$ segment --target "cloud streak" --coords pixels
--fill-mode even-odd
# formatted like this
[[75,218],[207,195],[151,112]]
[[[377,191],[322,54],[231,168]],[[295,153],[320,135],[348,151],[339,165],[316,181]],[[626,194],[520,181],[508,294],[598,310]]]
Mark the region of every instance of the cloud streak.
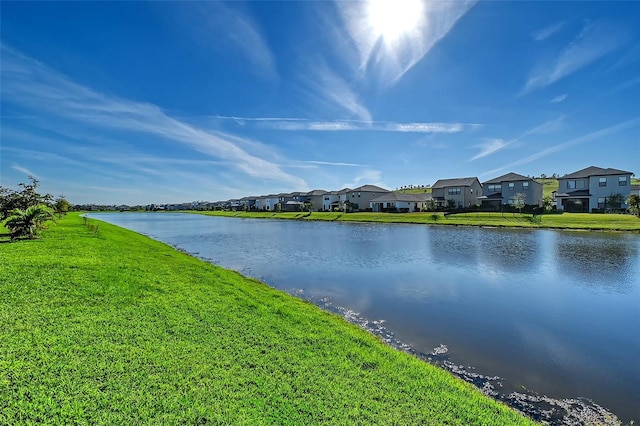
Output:
[[560,22],[555,24],[554,24],[535,31],[532,34],[533,39],[536,41],[542,41],[550,37],[559,31],[564,27],[564,22]]
[[475,146],[480,148],[480,152],[476,155],[468,160],[468,162],[474,161],[478,159],[486,157],[512,145],[531,135],[537,134],[550,133],[560,128],[564,122],[565,116],[563,115],[553,120],[548,121],[538,126],[527,130],[517,137],[508,141],[500,138],[488,139],[485,143]]
[[599,59],[619,46],[623,40],[623,36],[620,30],[612,26],[601,23],[588,23],[576,39],[563,49],[555,59],[549,63],[540,64],[525,84],[521,94],[525,94],[550,85],[572,74],[582,68]]
[[243,126],[249,123],[254,123],[258,127],[265,129],[291,131],[367,131],[409,133],[457,133],[472,130],[482,126],[481,124],[474,123],[420,122],[409,122],[405,123],[386,121],[352,120],[313,120],[302,118],[243,117],[231,116],[215,116],[216,119],[233,121]]
[[567,141],[553,146],[535,153],[529,156],[499,168],[491,170],[482,174],[483,175],[495,174],[502,171],[535,161],[571,147],[581,144],[604,138],[636,126],[640,125],[640,116],[626,121]]
[[284,172],[276,164],[257,157],[240,148],[239,143],[250,145],[254,143],[222,132],[206,131],[190,125],[169,116],[153,104],[137,102],[104,95],[84,86],[74,83],[64,76],[42,64],[2,44],[1,49],[3,65],[0,71],[3,79],[3,101],[19,104],[36,111],[41,110],[91,126],[96,126],[129,132],[141,133],[178,143],[200,153],[226,161],[234,168],[251,177],[279,182],[295,188],[307,188],[306,181]]
[[551,103],[559,103],[564,101],[568,96],[568,94],[564,93],[566,94],[562,94],[555,97],[549,102]]

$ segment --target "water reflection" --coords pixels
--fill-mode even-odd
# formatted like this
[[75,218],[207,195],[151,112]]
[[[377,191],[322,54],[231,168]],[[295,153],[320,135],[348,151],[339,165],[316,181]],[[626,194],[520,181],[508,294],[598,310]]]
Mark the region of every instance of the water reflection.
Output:
[[631,291],[634,287],[632,279],[638,262],[638,249],[637,238],[630,238],[625,234],[619,235],[573,235],[568,233],[553,246],[558,260],[559,273],[569,275],[580,285],[587,287],[604,289],[624,293]]

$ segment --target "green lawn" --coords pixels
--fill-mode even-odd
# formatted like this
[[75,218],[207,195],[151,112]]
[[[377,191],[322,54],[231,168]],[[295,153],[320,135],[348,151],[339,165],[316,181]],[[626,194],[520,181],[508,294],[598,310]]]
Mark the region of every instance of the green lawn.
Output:
[[543,184],[543,197],[550,196],[552,196],[553,191],[557,191],[558,189],[558,180],[556,179],[547,178],[545,179],[536,179],[539,183]]
[[228,216],[244,218],[261,218],[284,219],[342,221],[396,223],[406,223],[471,226],[517,227],[536,228],[574,229],[624,231],[633,231],[640,232],[640,218],[632,215],[616,214],[595,214],[577,213],[547,214],[533,218],[530,214],[494,213],[467,213],[451,214],[446,216],[442,213],[371,213],[367,212],[357,213],[322,212],[304,213],[273,213],[251,212],[193,212],[213,216]]
[[45,232],[42,239],[9,243],[4,235],[0,240],[0,424],[296,424],[349,425],[353,424],[514,425],[533,424],[509,408],[486,397],[470,385],[433,366],[386,346],[377,338],[337,316],[255,281],[180,253],[166,245],[102,222],[96,233],[86,227],[79,216],[72,213]]

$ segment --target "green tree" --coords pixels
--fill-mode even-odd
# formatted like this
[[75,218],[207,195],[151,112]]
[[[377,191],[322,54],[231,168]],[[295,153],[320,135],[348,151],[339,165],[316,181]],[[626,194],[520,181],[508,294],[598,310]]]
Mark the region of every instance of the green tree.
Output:
[[606,203],[610,208],[618,210],[620,209],[623,203],[624,199],[623,195],[618,193],[619,194],[612,194],[606,199]]
[[517,209],[521,215],[522,209],[526,203],[526,194],[522,193],[518,193],[514,195],[513,200],[513,207]]
[[40,205],[30,206],[24,210],[19,209],[15,209],[11,212],[5,225],[7,229],[9,229],[12,240],[23,238],[27,238],[32,239],[38,236],[40,232],[46,228],[45,222],[53,219],[53,211],[45,205],[41,204]]
[[636,194],[630,194],[627,198],[625,203],[629,206],[629,210],[634,214],[640,217],[640,195]]
[[47,205],[51,204],[53,198],[51,194],[46,194],[42,195],[36,191],[40,182],[32,176],[29,176],[30,183],[21,183],[18,185],[20,189],[16,191],[4,187],[0,187],[0,222],[9,217],[15,209],[25,210],[29,207],[41,204]]
[[456,201],[452,199],[448,199],[447,202],[447,207],[450,209],[455,209],[456,207]]
[[543,204],[545,211],[550,211],[553,205],[553,197],[549,195],[543,197]]
[[56,199],[54,203],[54,212],[59,216],[57,217],[61,217],[64,215],[71,209],[71,205],[68,200],[65,199],[64,195],[62,195],[57,198]]

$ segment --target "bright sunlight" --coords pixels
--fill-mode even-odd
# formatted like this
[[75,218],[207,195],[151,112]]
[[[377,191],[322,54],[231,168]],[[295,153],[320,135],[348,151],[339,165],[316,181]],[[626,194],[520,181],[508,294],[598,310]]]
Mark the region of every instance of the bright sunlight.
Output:
[[369,23],[378,37],[382,37],[386,43],[390,44],[394,42],[402,36],[414,30],[422,20],[424,13],[424,3],[420,0],[370,0],[367,7],[367,11]]

